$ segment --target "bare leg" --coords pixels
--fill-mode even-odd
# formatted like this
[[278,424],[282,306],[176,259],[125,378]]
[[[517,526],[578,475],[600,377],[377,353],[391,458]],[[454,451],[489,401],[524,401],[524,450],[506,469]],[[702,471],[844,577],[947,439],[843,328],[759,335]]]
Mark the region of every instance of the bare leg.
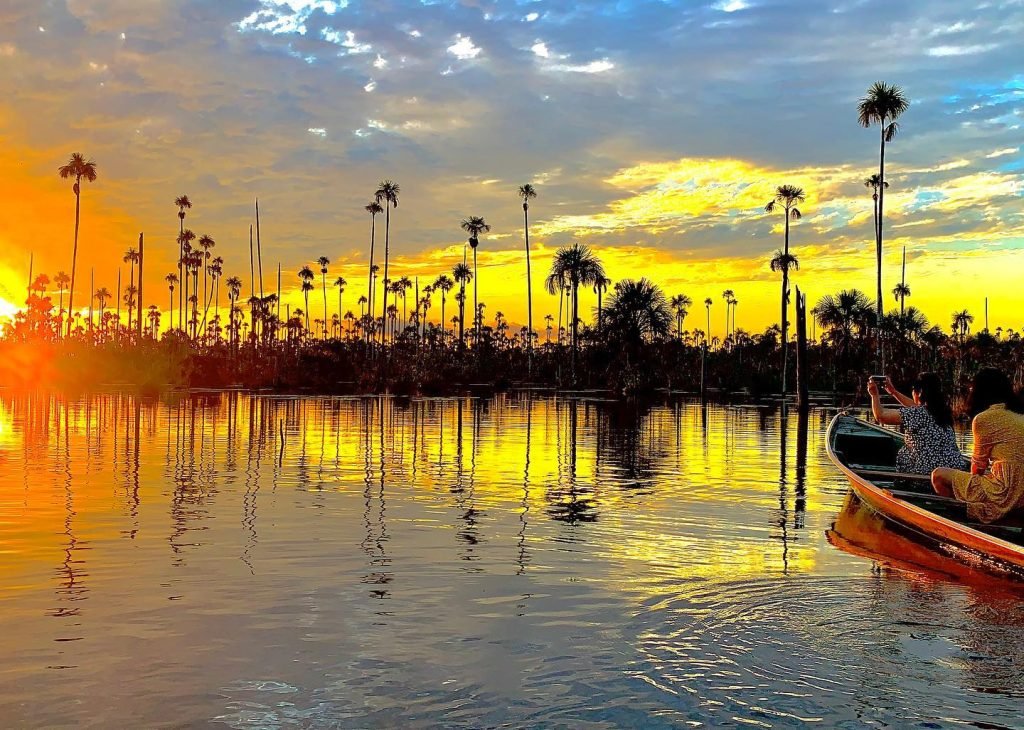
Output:
[[949,497],[955,497],[953,490],[953,476],[956,472],[956,470],[945,468],[938,468],[932,471],[931,480],[933,488],[938,495]]

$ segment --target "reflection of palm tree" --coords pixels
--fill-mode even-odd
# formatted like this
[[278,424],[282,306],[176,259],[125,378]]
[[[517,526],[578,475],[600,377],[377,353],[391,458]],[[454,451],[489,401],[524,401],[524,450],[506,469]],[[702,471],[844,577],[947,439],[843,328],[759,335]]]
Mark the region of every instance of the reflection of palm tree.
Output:
[[[93,160],[86,161],[82,154],[76,152],[71,155],[68,163],[57,170],[62,179],[74,178],[73,191],[76,197],[75,220],[74,241],[69,294],[69,304],[68,308],[69,314],[73,309],[73,298],[76,274],[77,255],[80,221],[80,207],[81,185],[82,180],[93,183],[97,178],[97,171],[96,164]],[[71,332],[71,319],[69,315],[68,336]]]
[[781,309],[781,337],[783,354],[781,386],[782,395],[786,394],[786,374],[788,358],[788,326],[789,268],[799,268],[795,257],[790,255],[789,246],[790,220],[800,220],[802,215],[796,205],[802,203],[807,199],[802,188],[787,184],[776,187],[776,194],[765,206],[765,211],[771,213],[778,207],[782,207],[785,217],[785,227],[784,250],[776,253],[771,262],[771,271],[781,271],[783,275],[782,280]]

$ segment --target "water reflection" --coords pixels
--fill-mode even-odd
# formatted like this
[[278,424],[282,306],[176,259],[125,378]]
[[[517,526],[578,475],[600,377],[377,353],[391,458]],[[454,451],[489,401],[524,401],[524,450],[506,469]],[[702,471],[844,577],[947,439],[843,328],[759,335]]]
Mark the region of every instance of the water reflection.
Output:
[[978,584],[961,564],[928,565],[938,554],[917,544],[885,543],[901,537],[844,512],[828,534],[847,487],[822,456],[822,440],[829,413],[684,402],[643,406],[518,392],[489,399],[286,398],[228,392],[183,394],[149,400],[111,394],[74,399],[0,393],[0,591],[0,645],[10,660],[0,698],[0,716],[13,725],[115,724],[128,713],[140,726],[166,722],[170,705],[179,724],[401,726],[769,724],[867,722],[894,725],[909,717],[939,725],[1014,717],[1022,686],[1017,664],[1024,641],[1018,594],[1003,583]]

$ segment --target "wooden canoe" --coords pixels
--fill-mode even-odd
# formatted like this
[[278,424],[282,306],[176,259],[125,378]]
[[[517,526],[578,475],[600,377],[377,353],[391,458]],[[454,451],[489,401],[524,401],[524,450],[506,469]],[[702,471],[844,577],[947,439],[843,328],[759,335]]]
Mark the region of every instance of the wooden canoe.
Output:
[[1019,522],[1008,521],[993,526],[970,521],[964,502],[935,495],[927,476],[895,472],[896,454],[903,445],[903,435],[840,412],[829,425],[826,443],[827,455],[846,477],[854,494],[862,503],[889,521],[924,539],[937,549],[976,568],[1024,577],[1024,535]]

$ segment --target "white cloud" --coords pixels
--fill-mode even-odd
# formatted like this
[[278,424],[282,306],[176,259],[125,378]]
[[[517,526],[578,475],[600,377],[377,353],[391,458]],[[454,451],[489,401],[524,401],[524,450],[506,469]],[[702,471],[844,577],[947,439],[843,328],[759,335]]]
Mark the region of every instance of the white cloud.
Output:
[[361,54],[370,52],[373,47],[369,44],[359,43],[351,30],[345,32],[343,35],[334,29],[326,28],[321,33],[322,38],[327,41],[341,46],[345,48],[349,54]]
[[540,41],[538,41],[530,48],[536,56],[544,58],[550,58],[550,52],[545,43]]
[[714,7],[724,12],[730,13],[745,9],[751,6],[743,0],[723,0]]
[[317,127],[312,127],[307,130],[309,134],[323,138],[327,136],[327,131],[325,128]]
[[347,0],[259,0],[261,8],[239,21],[238,28],[243,31],[266,31],[274,34],[291,33],[306,34],[304,22],[315,11],[320,9],[331,16],[348,5]]
[[615,68],[615,64],[607,59],[600,59],[584,64],[555,64],[548,66],[549,70],[560,72],[594,74],[606,72]]
[[462,36],[460,33],[456,38],[455,42],[447,48],[447,52],[452,55],[461,60],[468,60],[476,58],[481,52],[481,47],[475,46],[470,36]]
[[927,55],[934,57],[942,57],[972,55],[988,52],[998,47],[998,44],[978,44],[965,46],[950,45],[938,46],[928,49]]
[[1007,148],[995,151],[985,156],[988,159],[992,159],[1010,155],[1017,153],[1019,151],[1019,147],[1012,148]]
[[539,18],[539,14],[535,12],[531,12],[524,17],[524,22],[534,22]]
[[422,34],[419,30],[415,29],[411,29],[413,30],[408,31],[408,35],[414,38],[419,38],[423,35]]
[[377,85],[375,81],[371,80],[364,86],[364,90],[369,93],[375,90]]

